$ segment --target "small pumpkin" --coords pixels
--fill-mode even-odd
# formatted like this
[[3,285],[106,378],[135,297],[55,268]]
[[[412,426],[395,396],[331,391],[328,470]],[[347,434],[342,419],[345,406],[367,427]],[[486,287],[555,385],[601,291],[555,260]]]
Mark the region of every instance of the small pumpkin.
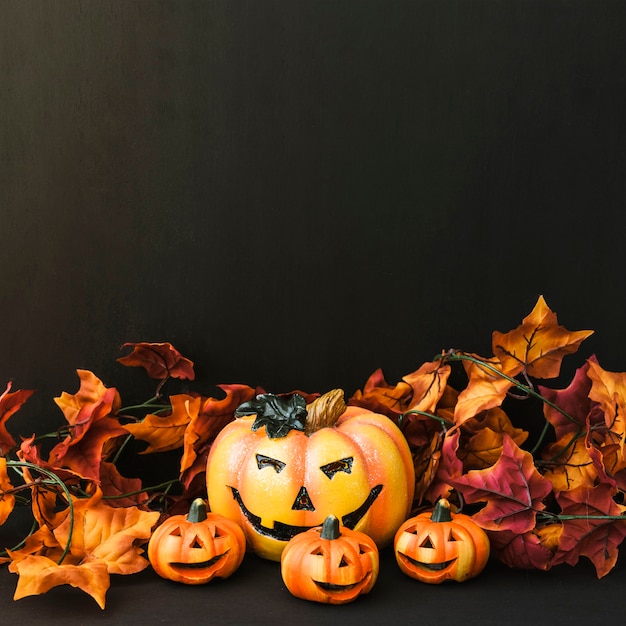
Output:
[[321,525],[329,514],[336,515],[343,526],[366,533],[381,547],[392,543],[396,530],[409,514],[415,486],[414,465],[407,442],[398,427],[387,417],[359,407],[345,405],[343,391],[337,388],[307,405],[302,395],[278,396],[265,393],[237,408],[234,420],[222,429],[212,445],[207,464],[207,486],[210,509],[242,524],[250,548],[262,557],[278,561],[287,542],[297,534]]
[[474,577],[481,573],[489,559],[490,545],[488,537],[484,530],[473,521],[469,515],[451,512],[449,502],[443,497],[436,504],[432,512],[426,512],[410,518],[399,527],[394,540],[394,549],[396,560],[402,572],[411,577],[426,583],[438,584],[446,580],[461,582]]
[[207,583],[215,577],[226,578],[234,573],[242,562],[246,548],[245,535],[238,524],[218,514],[207,512],[206,502],[200,497],[192,502],[188,515],[175,515],[168,518],[153,532],[148,545],[148,558],[153,568],[161,577],[186,584],[200,584]]
[[281,574],[286,587],[294,596],[307,600],[333,604],[345,604],[370,591],[376,582],[379,570],[379,553],[375,543],[368,535],[344,527],[340,529],[339,519],[330,514],[321,527],[313,528],[294,537],[287,544],[281,555]]

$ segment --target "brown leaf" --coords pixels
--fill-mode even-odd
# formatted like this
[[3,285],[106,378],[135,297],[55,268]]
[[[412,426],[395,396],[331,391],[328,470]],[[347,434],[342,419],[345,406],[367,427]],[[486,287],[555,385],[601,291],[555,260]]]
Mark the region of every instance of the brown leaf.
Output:
[[560,371],[561,363],[565,355],[576,352],[583,340],[590,336],[593,332],[588,330],[571,332],[558,324],[556,314],[549,309],[543,297],[541,295],[531,313],[524,318],[521,325],[508,333],[494,332],[492,336],[493,353],[499,360],[504,371],[512,375],[525,371],[529,376],[542,379],[557,377]]
[[55,587],[67,584],[80,589],[90,595],[97,602],[101,609],[105,609],[105,597],[110,584],[110,577],[105,563],[97,561],[89,561],[77,564],[64,563],[60,565],[46,556],[32,555],[21,560],[12,562],[9,567],[10,571],[19,575],[18,581],[14,595],[14,601],[28,596],[43,594]]
[[131,354],[116,360],[126,366],[139,366],[145,369],[149,377],[158,380],[164,380],[169,377],[181,379],[194,380],[195,376],[192,361],[184,357],[168,342],[158,343],[141,342],[137,343],[125,343],[121,348],[133,347]]

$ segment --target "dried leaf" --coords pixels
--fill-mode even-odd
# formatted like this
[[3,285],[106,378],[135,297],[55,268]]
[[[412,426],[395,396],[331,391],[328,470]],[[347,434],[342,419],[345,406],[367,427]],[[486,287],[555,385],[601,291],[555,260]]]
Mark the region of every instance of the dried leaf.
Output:
[[[142,556],[143,551],[139,544],[147,542],[151,535],[151,530],[159,517],[159,513],[143,511],[135,507],[114,508],[101,501],[96,504],[79,503],[75,508],[75,518],[70,550],[75,558],[83,559],[87,556],[105,563],[110,574],[130,574],[139,572],[146,568],[149,562]],[[69,519],[67,519],[53,531],[60,544],[64,545],[68,541]]]
[[177,394],[170,397],[172,409],[170,414],[164,416],[149,414],[142,421],[135,424],[126,424],[125,428],[137,438],[149,443],[149,447],[142,451],[143,454],[162,452],[178,448],[183,445],[185,431],[194,416],[197,416],[201,403],[201,398],[183,394]]
[[13,487],[8,476],[6,463],[7,461],[5,457],[0,457],[0,525],[4,524],[5,521],[13,510],[15,502],[15,498],[11,491]]
[[116,360],[126,366],[139,366],[145,369],[149,377],[158,380],[164,380],[170,377],[173,378],[194,380],[195,376],[192,361],[184,357],[168,342],[160,343],[141,342],[137,343],[124,343],[121,348],[132,347],[133,351],[128,355]]
[[[618,505],[613,498],[614,492],[610,485],[603,483],[592,488],[580,487],[558,493],[557,500],[561,508],[563,529],[554,563],[565,563],[574,566],[583,555],[591,560],[595,567],[598,579],[609,573],[614,566],[618,556],[618,548],[626,536],[626,518],[617,520],[605,518],[608,516],[623,516],[626,511],[626,506]],[[563,519],[564,516],[573,516],[573,519]]]
[[17,412],[26,401],[34,392],[34,390],[20,390],[10,393],[12,383],[9,381],[5,390],[0,396],[0,455],[4,456],[17,444],[6,428],[6,421],[16,412]]
[[14,601],[28,596],[43,594],[55,587],[67,584],[80,589],[90,595],[97,602],[101,609],[105,609],[105,597],[110,584],[110,579],[106,564],[98,561],[89,561],[77,564],[64,563],[60,565],[46,556],[32,555],[21,560],[12,562],[9,567],[10,571],[19,575],[17,586],[14,595]]
[[525,371],[529,376],[542,379],[554,378],[559,375],[562,359],[568,354],[576,352],[583,340],[590,336],[593,332],[588,330],[571,332],[558,324],[556,314],[550,310],[541,295],[531,313],[524,318],[521,325],[508,333],[494,332],[492,336],[493,353],[499,360],[504,371],[512,375]]
[[486,530],[509,530],[519,534],[527,532],[535,526],[536,512],[546,508],[542,501],[552,490],[551,482],[540,475],[535,467],[532,455],[518,447],[509,435],[504,433],[502,455],[492,467],[481,470],[472,470],[463,476],[450,478],[450,483],[459,491],[467,503],[485,503],[485,507],[474,515],[474,520]]

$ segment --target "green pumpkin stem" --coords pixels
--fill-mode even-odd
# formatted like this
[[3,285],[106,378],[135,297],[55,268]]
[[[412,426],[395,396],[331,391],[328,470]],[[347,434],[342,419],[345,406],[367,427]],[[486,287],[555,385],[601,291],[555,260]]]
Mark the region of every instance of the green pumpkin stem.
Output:
[[187,521],[192,523],[196,523],[201,522],[207,519],[207,505],[205,501],[201,498],[196,498],[191,504],[189,512],[187,516]]
[[338,518],[333,515],[327,516],[322,525],[320,537],[322,539],[336,540],[341,536],[340,527]]
[[434,508],[430,519],[434,522],[447,522],[452,521],[452,518],[450,508],[450,504],[448,500],[444,498],[440,498],[437,502]]

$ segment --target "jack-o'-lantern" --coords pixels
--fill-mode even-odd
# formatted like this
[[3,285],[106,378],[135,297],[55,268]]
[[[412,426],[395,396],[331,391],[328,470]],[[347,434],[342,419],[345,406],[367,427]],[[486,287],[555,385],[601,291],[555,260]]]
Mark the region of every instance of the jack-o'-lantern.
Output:
[[175,515],[168,518],[153,532],[148,545],[148,558],[154,570],[163,578],[187,584],[204,584],[215,578],[227,578],[237,570],[243,559],[246,548],[245,535],[238,524],[218,514],[207,512],[206,503],[201,497],[192,502],[188,515]]
[[394,541],[394,549],[397,563],[405,574],[422,582],[437,584],[447,580],[461,582],[474,577],[481,573],[489,559],[490,545],[488,537],[484,530],[473,521],[469,515],[451,512],[449,502],[443,498],[437,502],[432,512],[425,512],[409,519],[398,529]]
[[377,579],[379,568],[379,554],[376,544],[370,537],[363,533],[340,527],[339,520],[333,515],[327,517],[321,527],[311,529],[297,535],[288,542],[281,556],[281,574],[286,587],[293,595],[302,599],[332,604],[343,604],[353,601],[360,595],[368,593],[373,587]]
[[328,515],[335,514],[343,526],[369,534],[379,547],[392,542],[396,530],[409,514],[415,483],[414,468],[408,444],[397,426],[387,417],[362,408],[345,405],[343,391],[334,389],[307,406],[302,395],[276,396],[266,393],[238,407],[235,420],[222,429],[211,448],[207,465],[207,484],[210,509],[242,524],[250,549],[264,558],[278,561],[286,544],[295,535],[322,524]]

